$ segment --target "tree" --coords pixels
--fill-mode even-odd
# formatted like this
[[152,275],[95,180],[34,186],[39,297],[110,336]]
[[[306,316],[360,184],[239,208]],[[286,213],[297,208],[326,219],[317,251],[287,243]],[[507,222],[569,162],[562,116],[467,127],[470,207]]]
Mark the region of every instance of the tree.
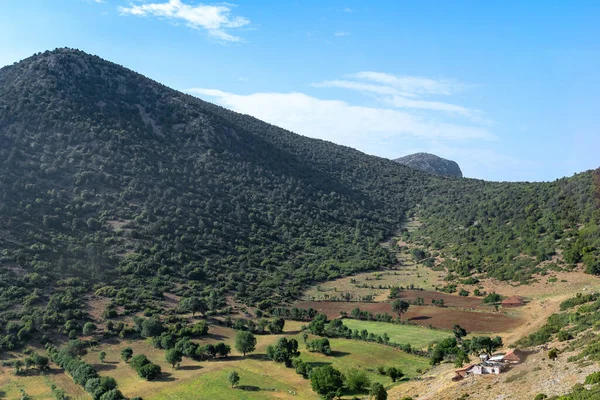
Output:
[[245,356],[246,354],[254,351],[256,347],[256,337],[251,332],[247,331],[237,331],[235,339],[235,346],[236,350],[240,352]]
[[231,351],[231,347],[223,342],[220,342],[215,345],[215,351],[219,356],[220,357],[227,357]]
[[162,332],[164,328],[162,323],[159,319],[155,317],[151,317],[143,321],[141,325],[141,335],[146,338],[151,337],[159,336]]
[[397,312],[401,319],[401,315],[407,311],[410,305],[408,302],[400,299],[396,299],[392,304],[392,307],[393,311]]
[[392,382],[396,382],[397,379],[401,379],[404,375],[404,374],[399,368],[393,367],[389,367],[386,371],[387,376],[391,378],[392,380]]
[[174,368],[176,364],[181,362],[182,360],[182,353],[179,351],[175,349],[170,349],[165,352],[165,360]]
[[548,352],[548,358],[554,361],[558,358],[558,350],[554,348]]
[[282,334],[285,323],[285,320],[282,318],[278,318],[269,323],[268,328],[271,334]]
[[329,365],[321,367],[313,369],[310,375],[312,389],[317,393],[327,399],[332,399],[340,394],[344,383],[344,375],[339,371]]
[[387,400],[387,392],[384,387],[381,383],[376,382],[372,384],[369,394],[375,400]]
[[131,347],[127,347],[123,349],[122,349],[120,353],[122,360],[126,362],[126,363],[130,361],[133,355],[133,350]]
[[240,378],[239,374],[235,371],[230,371],[228,375],[228,381],[231,385],[232,388],[239,383],[240,379]]
[[192,297],[185,297],[180,300],[179,306],[179,310],[183,312],[191,312],[193,317],[195,317],[195,313],[198,312],[204,313],[207,307],[203,299],[194,296]]
[[459,325],[457,324],[458,325],[454,325],[453,330],[454,335],[458,342],[459,341],[460,342],[463,337],[467,336],[467,331]]
[[351,369],[347,374],[346,379],[346,383],[349,389],[353,391],[362,391],[367,388],[371,385],[370,379],[364,371],[356,369]]
[[106,358],[107,354],[105,351],[101,351],[98,356],[101,363],[104,363]]
[[83,335],[85,336],[89,336],[93,334],[96,331],[97,327],[96,325],[91,322],[86,322],[83,327]]
[[267,356],[272,360],[276,362],[283,362],[289,368],[292,364],[291,360],[295,357],[297,357],[301,354],[298,350],[298,342],[294,339],[280,338],[275,345],[271,345],[267,347]]
[[137,369],[138,374],[143,378],[149,381],[153,380],[161,374],[161,367],[158,365],[151,363],[144,365],[141,368]]
[[115,389],[111,389],[100,396],[99,400],[122,400],[126,398],[123,395],[119,390]]

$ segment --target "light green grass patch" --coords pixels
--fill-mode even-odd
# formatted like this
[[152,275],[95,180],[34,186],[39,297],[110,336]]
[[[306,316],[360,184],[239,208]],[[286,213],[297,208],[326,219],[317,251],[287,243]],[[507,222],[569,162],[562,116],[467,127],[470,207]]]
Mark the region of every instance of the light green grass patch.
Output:
[[385,332],[390,337],[390,341],[405,344],[409,344],[415,348],[422,348],[426,347],[431,343],[441,340],[452,335],[451,331],[430,329],[418,326],[406,325],[372,321],[365,321],[350,319],[344,319],[344,325],[354,330],[360,330],[365,329],[370,333],[381,335]]

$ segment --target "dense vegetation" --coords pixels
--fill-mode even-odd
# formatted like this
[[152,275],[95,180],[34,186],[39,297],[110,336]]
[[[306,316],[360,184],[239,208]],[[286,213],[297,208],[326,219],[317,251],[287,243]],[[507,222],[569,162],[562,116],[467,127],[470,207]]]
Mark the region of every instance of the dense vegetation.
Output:
[[[225,305],[225,295],[253,307],[270,298],[274,305],[295,299],[307,284],[392,264],[394,257],[378,243],[396,231],[406,216],[416,214],[425,224],[411,238],[448,255],[446,267],[460,277],[481,271],[502,279],[526,280],[538,261],[546,260],[562,247],[567,263],[584,262],[590,272],[598,272],[599,241],[597,197],[598,175],[590,172],[551,183],[495,183],[430,175],[332,143],[307,138],[169,89],[122,67],[75,50],[61,49],[36,55],[0,71],[0,330],[0,348],[11,348],[39,332],[55,331],[76,338],[88,318],[85,302],[91,294],[111,298],[103,318],[142,311],[148,316],[161,312],[166,291],[191,299],[180,306],[190,312],[215,313]],[[129,327],[118,326],[114,334],[127,335]]]

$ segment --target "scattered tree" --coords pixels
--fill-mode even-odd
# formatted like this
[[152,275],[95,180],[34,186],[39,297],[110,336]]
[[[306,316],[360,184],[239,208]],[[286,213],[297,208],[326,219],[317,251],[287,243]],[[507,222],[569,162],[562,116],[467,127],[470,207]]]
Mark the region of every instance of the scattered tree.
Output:
[[254,351],[256,347],[256,337],[251,332],[247,331],[237,331],[235,339],[235,346],[236,350],[240,352],[245,356],[246,354]]
[[231,385],[232,388],[236,386],[239,382],[240,381],[240,377],[238,373],[235,371],[230,371],[228,375],[228,381]]

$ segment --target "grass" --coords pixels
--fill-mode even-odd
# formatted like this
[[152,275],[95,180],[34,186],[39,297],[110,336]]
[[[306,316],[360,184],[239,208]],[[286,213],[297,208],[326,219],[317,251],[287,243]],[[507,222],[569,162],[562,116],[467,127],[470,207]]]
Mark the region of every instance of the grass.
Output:
[[[264,399],[278,398],[283,399],[319,399],[311,389],[310,382],[295,373],[294,369],[271,361],[266,358],[266,347],[282,337],[295,338],[300,343],[301,359],[319,365],[331,365],[343,372],[356,368],[365,370],[372,381],[380,382],[388,387],[393,386],[389,378],[377,374],[376,367],[380,365],[387,367],[394,366],[402,369],[408,377],[417,376],[416,369],[426,369],[428,365],[426,359],[414,356],[383,345],[359,341],[342,339],[330,339],[334,355],[329,357],[321,354],[306,352],[299,329],[302,324],[298,322],[286,321],[286,333],[279,335],[258,335],[256,352],[244,358],[235,351],[228,359],[198,362],[185,358],[181,364],[181,369],[175,370],[164,361],[164,351],[153,348],[149,343],[143,341],[127,342],[114,345],[102,345],[86,356],[86,360],[95,365],[101,375],[113,376],[117,381],[120,389],[127,397],[141,396],[146,400],[181,400],[201,396],[201,398]],[[165,376],[154,382],[147,382],[138,377],[134,370],[119,359],[120,349],[131,345],[135,354],[143,353],[152,361],[161,366]],[[213,337],[201,342],[224,341],[233,346],[235,331],[222,327],[210,327]],[[232,389],[227,382],[227,374],[232,370],[236,370],[241,378],[239,387]],[[100,365],[97,353],[102,350],[107,352],[107,363]]]
[[20,399],[22,394],[21,390],[36,400],[55,399],[51,389],[53,383],[60,389],[62,389],[70,395],[70,399],[75,400],[89,399],[89,396],[73,382],[71,378],[59,370],[55,368],[45,375],[37,375],[37,374],[22,376],[15,376],[12,370],[4,369],[0,368],[0,399]]
[[[146,341],[125,341],[118,343],[103,343],[89,352],[84,359],[95,367],[101,376],[111,376],[117,380],[119,389],[128,397],[140,396],[147,400],[182,400],[192,398],[231,399],[319,399],[311,389],[310,381],[295,373],[295,369],[267,360],[266,348],[281,337],[294,338],[300,343],[301,359],[316,366],[331,365],[345,373],[354,368],[364,370],[373,382],[380,382],[388,388],[395,386],[388,377],[379,375],[375,370],[379,366],[400,368],[409,377],[418,376],[417,369],[427,369],[427,360],[380,344],[344,339],[330,339],[334,354],[330,356],[308,352],[303,343],[300,322],[287,321],[284,335],[257,335],[257,347],[254,353],[245,357],[234,351],[227,359],[198,362],[184,357],[180,369],[173,369],[165,360],[165,352],[153,347]],[[72,400],[82,400],[91,398],[66,374],[55,366],[47,375],[16,377],[10,368],[0,369],[0,398],[20,399],[20,389],[24,389],[35,400],[55,399],[50,388],[53,383],[66,392]],[[131,367],[120,359],[120,349],[130,346],[136,354],[144,354],[153,362],[161,366],[163,374],[157,381],[149,382],[142,380]],[[206,343],[225,342],[233,346],[235,331],[225,327],[211,326],[209,337],[200,341]],[[231,388],[226,377],[233,370],[237,371],[241,378],[238,388]],[[102,363],[97,359],[100,351],[107,352],[106,362]]]
[[333,355],[328,357],[318,353],[311,353],[305,350],[303,344],[300,344],[301,350],[301,354],[300,358],[305,361],[322,365],[328,364],[344,373],[352,369],[365,370],[372,382],[378,382],[389,388],[394,386],[400,382],[393,384],[390,378],[381,375],[376,372],[376,368],[379,366],[389,367],[393,366],[399,368],[403,371],[407,378],[412,378],[420,374],[415,371],[418,369],[424,370],[428,368],[428,360],[424,358],[408,354],[396,349],[387,346],[374,343],[343,339],[330,339]]
[[390,323],[370,321],[365,321],[350,319],[344,319],[344,324],[353,330],[360,329],[358,330],[367,329],[369,333],[380,334],[386,333],[390,337],[390,341],[404,344],[409,343],[412,347],[419,348],[424,348],[432,342],[441,340],[449,336],[453,336],[451,332],[444,330],[436,330],[418,326],[394,324]]

